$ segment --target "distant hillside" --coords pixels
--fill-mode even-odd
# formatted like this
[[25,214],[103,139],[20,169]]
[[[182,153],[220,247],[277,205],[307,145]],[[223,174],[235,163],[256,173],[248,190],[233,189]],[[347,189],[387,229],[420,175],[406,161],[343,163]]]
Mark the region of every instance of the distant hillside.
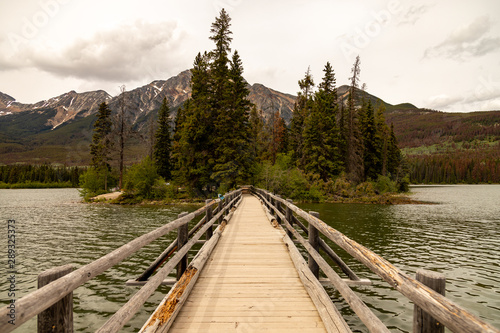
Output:
[[500,140],[500,111],[477,112],[463,113],[450,113],[421,109],[407,109],[390,111],[386,113],[386,119],[388,123],[394,123],[395,132],[397,136],[399,143],[402,148],[412,148],[424,146],[429,146],[451,142],[457,143],[466,141],[481,140],[489,140],[496,141]]
[[[35,163],[52,162],[74,165],[85,165],[89,163],[89,146],[96,114],[100,102],[107,101],[114,113],[118,108],[118,96],[113,97],[104,91],[78,93],[74,91],[33,104],[21,104],[9,95],[0,92],[0,163],[9,164],[19,162]],[[393,123],[400,146],[414,165],[433,154],[450,154],[454,151],[464,152],[468,149],[480,150],[489,149],[500,141],[500,111],[461,113],[446,113],[432,110],[420,109],[409,103],[393,105],[376,96],[358,90],[357,95],[369,100],[376,107],[384,105],[386,109],[385,117],[388,124]],[[152,117],[156,118],[158,110],[164,97],[169,100],[172,121],[178,110],[190,96],[191,92],[190,82],[191,72],[187,70],[167,80],[156,80],[146,85],[126,92],[127,108],[133,127],[140,132],[145,133],[147,125]],[[249,98],[261,111],[262,118],[269,119],[273,113],[278,112],[288,124],[291,120],[296,96],[279,92],[260,84],[248,85],[250,93]],[[129,162],[138,161],[144,154],[144,144],[137,139],[131,139],[126,156]],[[338,86],[338,95],[343,104],[347,103],[349,86]],[[488,156],[493,155],[481,152],[478,156]]]

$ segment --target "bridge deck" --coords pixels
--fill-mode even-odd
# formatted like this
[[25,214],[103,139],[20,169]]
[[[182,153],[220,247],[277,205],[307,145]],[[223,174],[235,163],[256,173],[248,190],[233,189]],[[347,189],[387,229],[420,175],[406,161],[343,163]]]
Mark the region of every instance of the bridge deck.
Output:
[[286,332],[327,332],[316,308],[305,289],[300,279],[283,240],[283,231],[272,228],[258,199],[249,195],[244,195],[243,199],[204,268],[197,282],[171,328],[171,332],[217,332],[228,331],[255,332],[259,331]]

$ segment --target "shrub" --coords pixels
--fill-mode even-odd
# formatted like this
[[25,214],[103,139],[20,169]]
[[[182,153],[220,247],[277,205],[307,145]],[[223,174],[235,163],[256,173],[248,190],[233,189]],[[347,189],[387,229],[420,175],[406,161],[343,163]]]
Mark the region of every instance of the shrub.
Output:
[[[104,168],[99,169],[91,167],[86,170],[79,178],[79,183],[81,188],[80,192],[81,196],[83,196],[85,200],[89,200],[91,197],[109,192],[105,190],[106,172]],[[116,177],[108,171],[107,175],[108,189],[116,185]]]
[[138,164],[132,166],[127,172],[125,178],[125,183],[124,187],[126,191],[132,193],[145,199],[163,199],[167,191],[165,187],[166,185],[164,180],[159,175],[153,161],[148,157],[146,157]]
[[389,178],[390,177],[380,175],[375,183],[375,189],[380,193],[395,192],[397,191],[396,184],[396,183]]
[[398,191],[404,193],[409,192],[409,188],[410,180],[409,175],[406,175],[406,176],[399,180],[397,184]]

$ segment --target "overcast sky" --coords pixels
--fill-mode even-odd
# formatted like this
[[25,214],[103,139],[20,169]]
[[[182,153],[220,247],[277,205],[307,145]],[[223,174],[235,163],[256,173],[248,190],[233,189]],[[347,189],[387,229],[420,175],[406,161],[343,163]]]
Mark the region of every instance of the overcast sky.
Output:
[[72,90],[79,92],[102,89],[113,95],[118,95],[120,85],[125,84],[128,90],[147,84],[154,80],[167,79],[192,66],[194,58],[198,52],[213,49],[213,43],[209,39],[211,24],[223,6],[232,18],[233,43],[232,48],[240,53],[249,83],[260,83],[279,91],[295,94],[298,90],[297,82],[310,66],[316,84],[321,82],[323,65],[330,61],[336,73],[337,85],[347,84],[354,58],[359,54],[361,59],[361,82],[367,84],[367,91],[392,104],[408,102],[420,107],[451,111],[500,110],[500,1],[495,0],[263,0],[38,0],[21,0],[0,2],[0,91],[10,95],[23,103],[30,103],[57,96]]

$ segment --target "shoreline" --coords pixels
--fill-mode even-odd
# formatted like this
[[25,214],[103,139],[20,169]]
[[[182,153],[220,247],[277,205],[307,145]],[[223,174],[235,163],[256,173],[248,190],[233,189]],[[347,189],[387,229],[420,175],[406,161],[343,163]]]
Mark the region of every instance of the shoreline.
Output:
[[[294,201],[295,204],[310,203],[348,204],[369,204],[392,205],[408,205],[439,204],[437,203],[418,200],[411,198],[412,193],[406,194],[387,193],[389,194],[385,194],[372,196],[352,197],[337,197],[318,202],[302,201]],[[92,197],[87,203],[96,204],[122,205],[127,206],[151,206],[174,205],[190,205],[203,204],[205,200],[200,198],[196,199],[176,199],[154,200],[142,199],[140,200],[134,197],[121,198],[125,192],[117,191]]]

